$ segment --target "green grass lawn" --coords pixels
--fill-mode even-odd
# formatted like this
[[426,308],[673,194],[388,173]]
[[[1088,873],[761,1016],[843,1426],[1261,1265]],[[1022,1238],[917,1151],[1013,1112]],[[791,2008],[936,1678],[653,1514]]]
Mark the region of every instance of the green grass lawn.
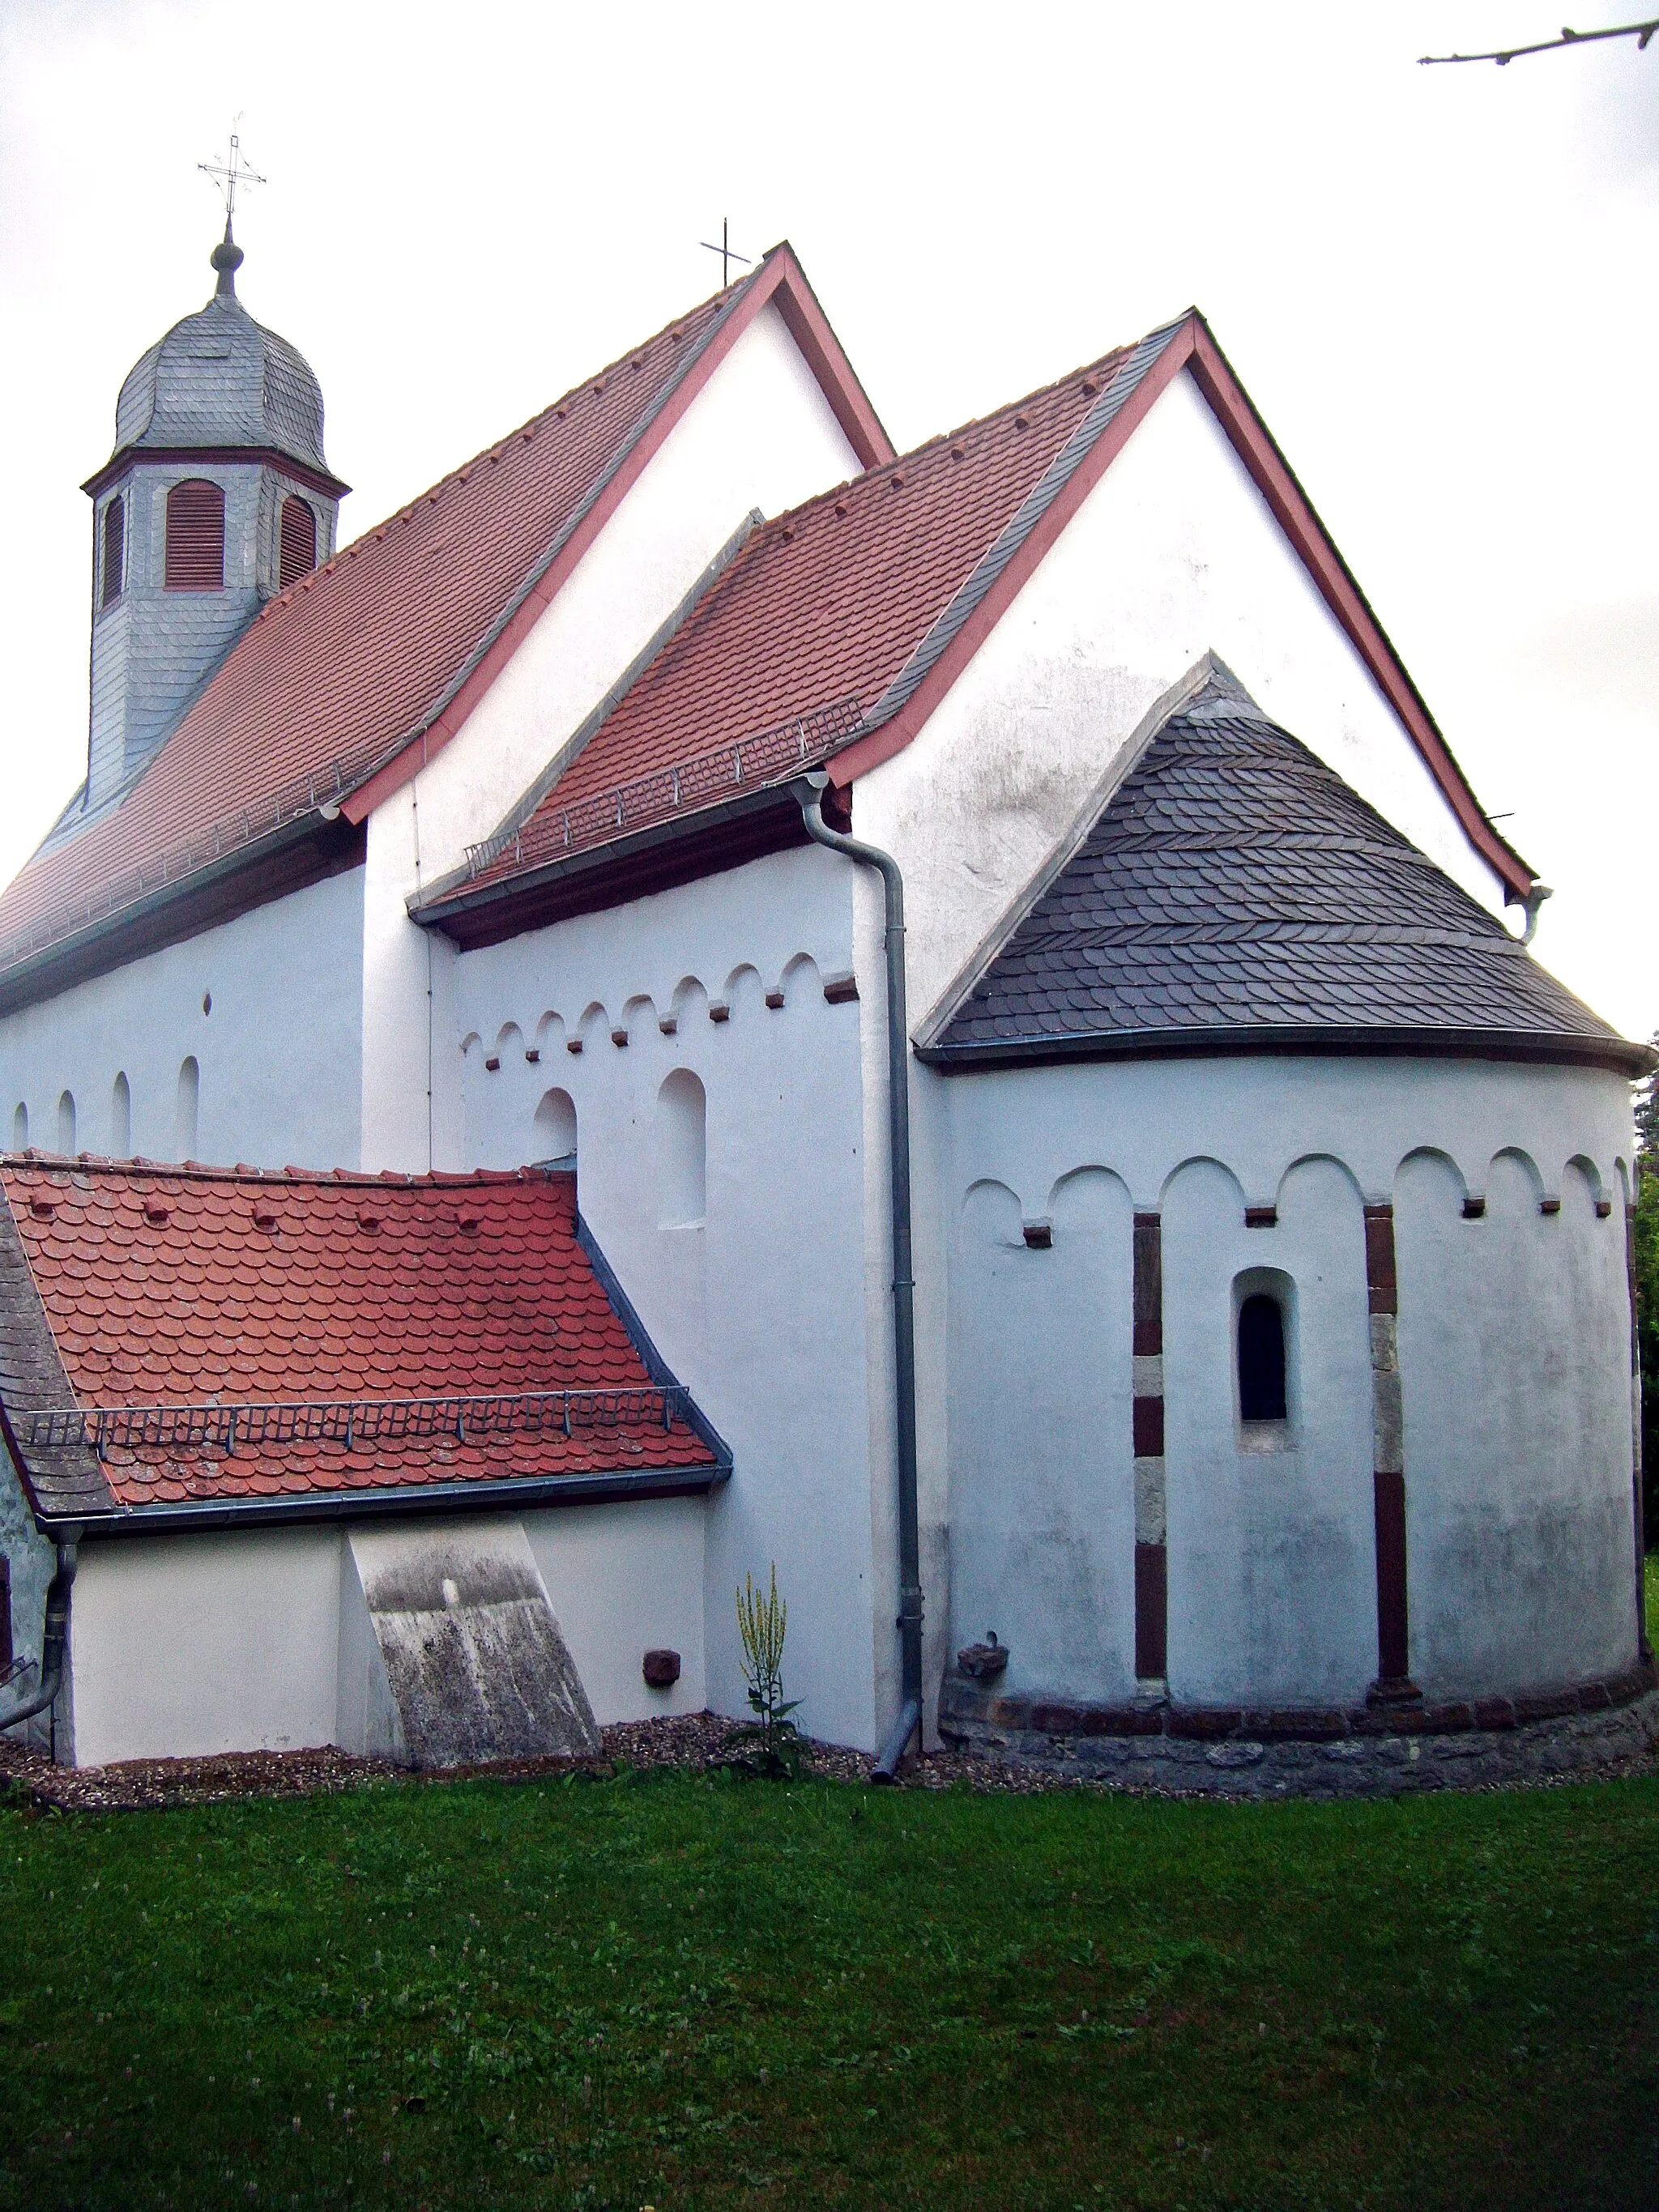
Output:
[[1659,2201],[1659,1778],[1546,1791],[1353,1805],[1202,1805],[1076,1794],[1025,1798],[736,1783],[661,1773],[597,1782],[383,1785],[338,1797],[90,1817],[0,1809],[0,2204],[34,2208],[171,2205],[621,2206],[1224,2207],[1652,2206]]

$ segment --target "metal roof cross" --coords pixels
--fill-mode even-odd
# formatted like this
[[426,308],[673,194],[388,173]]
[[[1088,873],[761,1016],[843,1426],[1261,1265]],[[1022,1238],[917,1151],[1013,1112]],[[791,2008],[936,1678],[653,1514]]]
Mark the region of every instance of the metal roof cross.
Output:
[[222,162],[198,164],[198,170],[215,179],[222,195],[228,222],[234,215],[236,191],[238,182],[262,184],[268,180],[264,176],[240,165],[239,136],[234,131],[230,136],[228,159]]
[[729,264],[735,260],[746,266],[752,265],[750,257],[743,256],[730,248],[728,219],[722,217],[722,235],[720,244],[716,246],[706,241],[700,241],[702,249],[720,254],[722,259],[722,290],[729,284]]

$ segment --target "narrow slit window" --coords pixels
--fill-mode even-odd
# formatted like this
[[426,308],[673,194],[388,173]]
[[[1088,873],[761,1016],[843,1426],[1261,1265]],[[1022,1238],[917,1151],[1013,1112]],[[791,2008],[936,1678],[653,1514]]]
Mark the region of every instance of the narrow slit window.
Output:
[[178,1081],[175,1112],[174,1158],[179,1161],[194,1159],[199,1141],[200,1070],[196,1056],[189,1055],[181,1063]]
[[1285,1422],[1287,1416],[1285,1340],[1283,1310],[1278,1299],[1265,1292],[1253,1292],[1242,1301],[1237,1320],[1237,1364],[1240,1419],[1244,1422]]
[[125,501],[119,495],[111,500],[102,513],[100,605],[107,607],[121,595],[124,580],[125,538]]
[[317,563],[317,529],[315,512],[309,503],[295,495],[283,499],[280,517],[279,588],[285,589],[312,572]]
[[188,480],[174,485],[167,496],[165,585],[169,590],[218,590],[224,583],[225,499],[221,486],[204,480]]
[[127,1158],[131,1154],[131,1103],[130,1082],[125,1072],[119,1072],[115,1078],[112,1091],[110,1150],[112,1158]]

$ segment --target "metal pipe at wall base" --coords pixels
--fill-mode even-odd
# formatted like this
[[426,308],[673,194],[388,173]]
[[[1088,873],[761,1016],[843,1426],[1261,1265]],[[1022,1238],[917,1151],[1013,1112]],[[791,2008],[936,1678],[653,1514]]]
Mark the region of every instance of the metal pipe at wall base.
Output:
[[876,1784],[890,1784],[896,1781],[897,1767],[907,1749],[912,1736],[920,1727],[921,1715],[920,1700],[913,1698],[905,1701],[887,1741],[872,1771],[872,1781]]
[[819,770],[799,778],[790,787],[801,807],[804,825],[812,840],[879,872],[884,893],[890,1145],[889,1175],[891,1249],[900,1608],[896,1625],[901,1639],[901,1711],[874,1777],[888,1782],[920,1723],[922,1707],[923,1595],[920,1582],[917,1426],[915,1339],[911,1171],[908,1104],[909,1043],[906,1006],[905,930],[902,874],[892,855],[828,825],[821,811],[830,778]]
[[57,1565],[46,1592],[40,1687],[33,1695],[8,1711],[0,1711],[0,1731],[18,1724],[48,1709],[55,1701],[61,1687],[70,1621],[70,1595],[76,1571],[77,1549],[74,1540],[60,1540],[57,1546]]

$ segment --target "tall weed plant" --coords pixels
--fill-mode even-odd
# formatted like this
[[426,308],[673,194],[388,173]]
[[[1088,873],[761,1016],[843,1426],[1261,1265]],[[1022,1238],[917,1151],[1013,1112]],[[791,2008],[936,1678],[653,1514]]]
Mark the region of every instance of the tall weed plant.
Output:
[[783,1697],[781,1663],[787,1623],[787,1602],[778,1594],[775,1565],[772,1565],[767,1590],[757,1590],[751,1574],[746,1573],[744,1586],[735,1595],[752,1722],[739,1726],[726,1737],[727,1765],[738,1771],[773,1779],[793,1779],[801,1772],[805,1759],[798,1731],[790,1717],[802,1701]]

